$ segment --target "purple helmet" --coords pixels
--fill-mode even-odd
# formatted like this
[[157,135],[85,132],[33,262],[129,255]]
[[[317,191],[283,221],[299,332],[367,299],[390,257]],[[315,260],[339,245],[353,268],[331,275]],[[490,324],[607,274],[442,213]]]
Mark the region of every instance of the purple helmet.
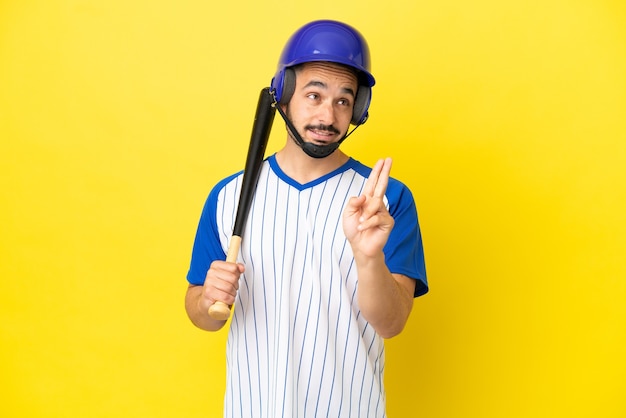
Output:
[[277,71],[272,79],[270,89],[278,103],[288,103],[295,89],[295,75],[289,68],[303,63],[323,61],[346,65],[356,70],[359,82],[359,87],[355,101],[352,120],[353,125],[358,125],[364,123],[368,115],[368,109],[371,99],[371,87],[375,84],[375,80],[370,71],[370,57],[368,45],[363,36],[354,28],[344,23],[331,20],[319,20],[308,23],[295,32],[288,41],[283,50],[277,67]]

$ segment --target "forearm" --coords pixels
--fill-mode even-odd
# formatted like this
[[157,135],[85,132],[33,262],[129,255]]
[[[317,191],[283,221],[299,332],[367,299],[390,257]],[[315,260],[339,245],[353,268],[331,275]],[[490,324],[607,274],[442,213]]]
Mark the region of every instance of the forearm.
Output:
[[226,322],[222,320],[215,320],[208,315],[208,310],[209,306],[205,306],[204,298],[202,298],[203,286],[195,286],[191,285],[187,290],[185,301],[185,306],[187,314],[193,324],[201,329],[209,331],[216,331],[222,328]]
[[355,257],[359,279],[357,295],[359,307],[364,318],[372,325],[379,335],[385,338],[390,338],[398,334],[403,330],[413,306],[413,293],[410,288],[415,285],[413,280],[401,275],[394,276],[386,266],[383,253],[373,258],[367,257]]

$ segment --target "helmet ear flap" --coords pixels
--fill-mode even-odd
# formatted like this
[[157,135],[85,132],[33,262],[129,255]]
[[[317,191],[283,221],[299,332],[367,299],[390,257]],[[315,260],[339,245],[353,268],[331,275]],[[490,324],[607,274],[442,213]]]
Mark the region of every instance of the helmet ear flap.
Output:
[[371,87],[363,85],[359,85],[353,109],[353,113],[351,123],[358,126],[359,125],[365,123],[368,117],[368,110],[371,99]]
[[278,104],[287,104],[290,100],[295,90],[296,81],[296,77],[295,72],[292,68],[285,68],[283,75],[282,86],[282,93]]

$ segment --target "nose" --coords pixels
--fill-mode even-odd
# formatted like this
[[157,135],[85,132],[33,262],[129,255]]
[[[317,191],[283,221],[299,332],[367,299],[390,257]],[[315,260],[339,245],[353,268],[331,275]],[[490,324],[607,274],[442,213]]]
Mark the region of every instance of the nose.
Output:
[[335,122],[335,109],[331,100],[324,100],[320,105],[318,111],[318,119],[319,123],[327,125],[333,125]]

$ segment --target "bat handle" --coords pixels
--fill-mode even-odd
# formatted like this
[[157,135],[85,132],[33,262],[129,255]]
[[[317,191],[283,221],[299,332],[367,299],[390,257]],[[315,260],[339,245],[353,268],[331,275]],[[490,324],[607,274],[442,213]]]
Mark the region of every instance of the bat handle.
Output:
[[[217,320],[228,320],[230,316],[231,311],[231,307],[225,303],[220,301],[216,301],[209,309],[208,312],[210,317]],[[239,236],[233,235],[230,240],[226,262],[236,263],[237,258],[242,238]]]
[[230,306],[221,301],[217,301],[209,308],[208,312],[210,317],[216,320],[228,320],[230,316]]

